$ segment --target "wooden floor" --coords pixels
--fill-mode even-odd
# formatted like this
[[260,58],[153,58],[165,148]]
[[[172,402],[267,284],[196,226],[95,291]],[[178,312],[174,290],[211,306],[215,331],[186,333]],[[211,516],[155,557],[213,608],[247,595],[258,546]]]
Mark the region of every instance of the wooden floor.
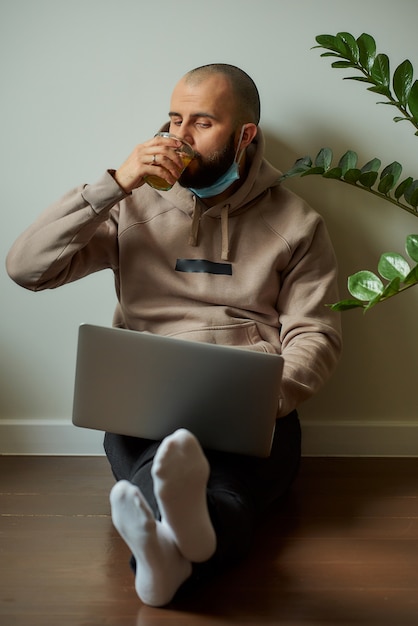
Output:
[[292,493],[282,510],[274,513],[261,531],[250,556],[245,562],[195,592],[192,597],[179,599],[167,608],[159,609],[143,606],[135,595],[132,575],[128,566],[129,552],[113,528],[109,516],[108,493],[113,482],[105,458],[21,457],[0,457],[0,626],[146,626],[261,625],[339,625],[414,626],[418,625],[418,459],[352,459],[304,458],[300,475]]

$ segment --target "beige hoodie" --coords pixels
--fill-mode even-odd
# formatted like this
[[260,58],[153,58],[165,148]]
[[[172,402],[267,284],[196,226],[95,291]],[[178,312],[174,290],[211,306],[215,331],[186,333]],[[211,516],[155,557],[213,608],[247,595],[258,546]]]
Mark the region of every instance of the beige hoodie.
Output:
[[108,171],[96,184],[81,186],[69,192],[42,214],[15,242],[7,258],[7,269],[11,278],[24,287],[35,291],[59,286],[105,268],[113,269],[118,300],[113,322],[115,326],[206,342],[223,344],[283,354],[285,365],[278,416],[285,415],[319,390],[335,368],[341,349],[340,317],[324,305],[337,301],[336,264],[333,250],[322,218],[295,195],[277,183],[280,173],[263,158],[264,143],[261,130],[247,151],[250,167],[247,178],[226,203],[208,209],[188,190],[176,184],[170,191],[159,192],[145,185],[126,195]]

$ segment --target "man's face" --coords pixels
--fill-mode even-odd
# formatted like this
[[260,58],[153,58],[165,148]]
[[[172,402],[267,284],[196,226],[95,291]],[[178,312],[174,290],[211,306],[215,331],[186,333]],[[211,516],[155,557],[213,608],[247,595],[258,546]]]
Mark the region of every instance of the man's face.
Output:
[[195,151],[196,156],[183,173],[179,181],[182,186],[200,188],[208,186],[215,182],[229,167],[234,160],[237,138],[237,130],[234,123],[234,116],[235,112],[231,88],[227,79],[221,75],[214,75],[197,82],[187,82],[183,79],[178,83],[173,92],[170,111],[170,131],[190,143]]
[[186,187],[191,187],[196,189],[208,187],[214,183],[227,171],[234,159],[235,153],[235,133],[233,133],[228,142],[222,149],[214,152],[207,157],[203,157],[201,153],[195,152],[194,162],[197,164],[194,168],[187,167],[183,172],[178,181],[181,186]]

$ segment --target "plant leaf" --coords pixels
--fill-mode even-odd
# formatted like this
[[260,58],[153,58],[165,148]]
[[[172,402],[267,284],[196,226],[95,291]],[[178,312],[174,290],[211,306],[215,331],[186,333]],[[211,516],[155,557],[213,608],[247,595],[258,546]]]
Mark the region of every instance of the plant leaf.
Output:
[[359,179],[361,175],[361,171],[360,170],[356,168],[352,168],[352,169],[347,170],[344,175],[344,180],[350,183],[355,184]]
[[323,175],[324,173],[324,168],[319,166],[317,167],[313,167],[302,173],[301,174],[300,176],[302,177],[310,175]]
[[376,54],[376,44],[374,38],[370,35],[364,32],[357,40],[359,51],[359,61],[362,67],[368,72],[370,72],[374,62]]
[[412,84],[413,76],[413,68],[411,63],[409,60],[405,60],[404,62],[397,67],[394,73],[393,80],[393,85],[394,91],[399,101],[402,106],[406,106],[409,96]]
[[378,186],[378,191],[386,196],[393,187],[395,183],[393,175],[389,174],[388,174],[382,178],[381,179]]
[[356,168],[357,163],[358,159],[358,155],[353,151],[349,150],[342,156],[338,164],[338,165],[342,170],[343,176],[350,169]]
[[376,103],[379,104],[386,106],[391,106],[399,108],[399,102],[398,102],[394,100],[392,101],[381,101]]
[[373,82],[370,78],[362,76],[350,76],[348,77],[344,77],[343,80],[352,80],[360,82],[364,82],[369,83],[369,84]]
[[362,174],[359,178],[359,183],[365,187],[369,189],[374,185],[378,177],[378,172],[374,171],[369,171],[371,172],[366,172]]
[[282,181],[288,178],[299,175],[309,169],[312,165],[312,160],[310,156],[306,156],[296,160],[293,166],[279,178],[279,181]]
[[391,282],[387,284],[382,293],[377,295],[369,302],[365,308],[365,313],[380,302],[396,295],[399,291],[400,283],[400,277],[395,277]]
[[383,170],[381,176],[383,177],[388,174],[391,174],[398,180],[402,172],[402,166],[399,162],[395,161],[383,168]]
[[414,190],[414,191],[410,196],[409,203],[413,208],[417,209],[418,205],[418,188]]
[[405,190],[404,193],[404,197],[407,202],[412,206],[414,206],[412,201],[415,201],[416,193],[418,189],[418,180],[414,180]]
[[405,245],[406,251],[412,260],[418,263],[418,235],[414,234],[411,234],[407,236]]
[[351,68],[355,68],[356,66],[353,62],[349,61],[336,61],[331,64],[332,68],[341,69]]
[[340,167],[333,167],[335,168],[331,168],[325,172],[324,171],[323,177],[325,178],[336,179],[340,179],[342,176],[342,171]]
[[315,167],[322,167],[324,171],[329,170],[333,157],[333,153],[331,149],[326,147],[321,149],[317,155],[315,159]]
[[412,183],[413,181],[412,177],[408,177],[399,184],[394,193],[395,199],[399,200],[408,188]]
[[345,47],[342,41],[335,36],[327,34],[322,34],[324,35],[319,35],[315,37],[316,42],[320,45],[315,47],[322,47],[326,49],[331,50],[340,54],[345,52]]
[[359,47],[357,42],[353,35],[347,32],[339,32],[337,35],[344,43],[350,59],[356,64],[358,63],[359,59]]
[[408,275],[411,269],[405,258],[401,254],[391,252],[381,254],[378,266],[378,270],[381,276],[386,279],[391,281],[397,277],[403,281]]
[[410,286],[414,285],[418,283],[418,263],[411,271],[404,281],[404,284]]
[[352,296],[362,301],[368,301],[372,299],[383,292],[384,286],[382,282],[378,276],[372,272],[367,270],[362,270],[353,275],[348,277],[348,289]]
[[400,289],[401,279],[400,277],[396,277],[390,281],[386,286],[382,294],[381,295],[381,299],[387,299],[395,295],[399,292]]
[[344,311],[349,310],[355,308],[364,308],[364,304],[358,300],[356,300],[346,299],[330,305],[327,305],[334,311]]
[[389,87],[390,79],[390,72],[389,59],[386,54],[378,54],[376,57],[371,70],[371,76],[375,83],[380,86]]
[[381,174],[381,179],[378,188],[379,192],[386,194],[395,186],[401,174],[402,170],[401,164],[396,161],[385,167]]
[[[320,58],[326,57],[330,57],[341,58],[341,56],[339,53],[333,52],[325,52],[320,55],[322,57]],[[319,46],[315,46],[314,48],[321,47]]]
[[373,87],[369,87],[368,90],[372,92],[377,93],[384,96],[388,98],[390,97],[390,92],[389,88],[383,85],[377,85]]
[[377,172],[381,166],[381,160],[377,158],[374,158],[366,163],[361,169],[361,173],[372,172]]
[[408,107],[411,114],[414,119],[418,122],[418,81],[416,80],[413,84],[410,91],[408,99]]

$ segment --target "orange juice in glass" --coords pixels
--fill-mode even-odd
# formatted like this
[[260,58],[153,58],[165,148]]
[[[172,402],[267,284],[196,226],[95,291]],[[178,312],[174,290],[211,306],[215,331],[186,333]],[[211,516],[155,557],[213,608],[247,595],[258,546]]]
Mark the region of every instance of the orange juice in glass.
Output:
[[[173,134],[166,132],[158,132],[155,136],[173,139],[181,142],[180,146],[174,149],[181,157],[184,166],[180,175],[189,164],[195,155],[193,148],[187,142]],[[173,186],[160,176],[154,175],[148,175],[144,177],[145,182],[157,190],[168,190]]]

